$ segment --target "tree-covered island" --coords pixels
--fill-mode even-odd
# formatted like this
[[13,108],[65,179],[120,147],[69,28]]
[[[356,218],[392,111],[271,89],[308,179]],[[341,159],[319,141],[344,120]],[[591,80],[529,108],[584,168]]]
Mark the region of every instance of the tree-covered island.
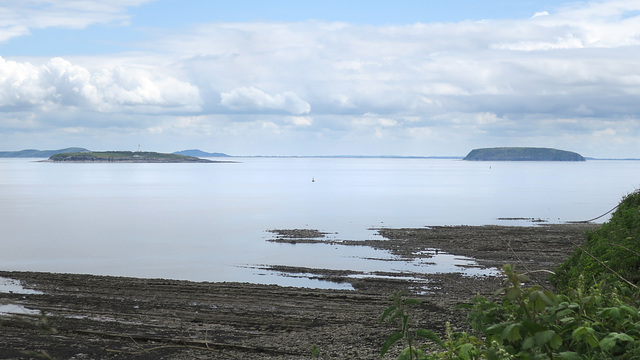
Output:
[[523,147],[498,147],[496,148],[484,148],[472,150],[463,160],[478,161],[585,161],[585,158],[579,154],[574,152],[549,148]]
[[210,163],[221,162],[189,156],[175,154],[159,153],[156,152],[110,151],[99,152],[88,151],[84,152],[61,153],[50,156],[48,162],[98,162],[100,163],[109,162],[126,163],[124,162],[137,163]]

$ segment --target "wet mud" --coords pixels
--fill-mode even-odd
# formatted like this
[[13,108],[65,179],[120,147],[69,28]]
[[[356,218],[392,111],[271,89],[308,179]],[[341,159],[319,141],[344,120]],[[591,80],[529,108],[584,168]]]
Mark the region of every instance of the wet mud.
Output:
[[[456,329],[466,329],[465,312],[455,307],[476,294],[491,295],[501,284],[500,276],[465,276],[460,273],[432,274],[381,273],[361,274],[347,271],[278,266],[270,268],[286,276],[306,276],[334,282],[348,282],[355,290],[331,290],[287,287],[244,283],[215,283],[66,274],[0,271],[0,277],[19,281],[23,289],[0,290],[0,359],[311,359],[312,347],[318,348],[318,359],[375,359],[386,336],[395,330],[391,325],[379,321],[380,315],[389,304],[388,297],[396,291],[404,291],[410,296],[424,301],[411,311],[417,326],[442,332],[447,321]],[[480,267],[495,268],[510,263],[524,270],[552,269],[572,252],[573,244],[584,243],[584,231],[596,227],[590,224],[547,224],[527,227],[492,226],[462,226],[409,229],[377,229],[386,240],[335,240],[316,230],[272,230],[275,242],[333,242],[342,246],[358,245],[387,250],[401,259],[423,259],[426,263],[435,250],[476,259]],[[544,275],[535,279],[546,284]],[[9,313],[3,312],[9,305],[13,306]]]

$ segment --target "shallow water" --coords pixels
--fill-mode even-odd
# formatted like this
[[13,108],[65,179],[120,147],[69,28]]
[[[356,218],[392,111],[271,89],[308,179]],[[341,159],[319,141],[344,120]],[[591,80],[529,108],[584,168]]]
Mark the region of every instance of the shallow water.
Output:
[[40,311],[36,310],[28,309],[20,305],[16,304],[0,304],[0,315],[16,315],[20,314],[23,315],[35,315],[40,314]]
[[24,288],[18,280],[0,277],[0,293],[28,294],[42,294],[42,292],[36,290]]
[[[531,218],[554,222],[591,219],[613,208],[624,195],[635,190],[640,183],[640,161],[593,161],[570,163],[536,162],[469,162],[457,160],[412,159],[248,158],[239,158],[236,164],[55,164],[22,159],[0,159],[0,225],[3,230],[0,269],[44,271],[182,279],[200,281],[241,281],[310,286],[319,285],[259,273],[254,266],[280,265],[346,269],[353,266],[372,271],[396,265],[398,271],[405,269],[428,269],[428,265],[371,260],[390,256],[386,252],[362,247],[278,244],[265,241],[273,236],[267,229],[311,228],[331,233],[333,238],[354,240],[380,238],[371,227],[421,227],[435,225],[533,225],[529,220],[503,221],[498,218]],[[436,271],[456,271],[460,266],[454,266]]]

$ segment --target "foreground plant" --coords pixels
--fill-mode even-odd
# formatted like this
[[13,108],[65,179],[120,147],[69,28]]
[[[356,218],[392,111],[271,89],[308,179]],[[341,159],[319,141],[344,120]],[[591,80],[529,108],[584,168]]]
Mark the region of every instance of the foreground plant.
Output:
[[[470,310],[468,318],[475,335],[464,332],[452,332],[448,324],[444,342],[433,332],[425,329],[411,330],[407,307],[421,302],[414,299],[403,299],[398,293],[392,298],[393,303],[383,314],[382,318],[392,321],[398,318],[400,331],[391,334],[384,343],[381,354],[385,354],[394,343],[403,340],[407,346],[397,359],[406,360],[460,359],[464,360],[483,359],[494,360],[517,359],[562,359],[566,360],[599,359],[640,359],[640,311],[629,296],[634,294],[628,288],[620,287],[603,289],[603,285],[589,288],[581,286],[564,294],[556,294],[537,286],[523,287],[529,280],[525,274],[517,272],[508,264],[503,270],[505,278],[504,287],[499,291],[500,301],[492,301],[479,295],[472,299],[472,303],[461,306]],[[421,345],[415,344],[418,338],[432,341]],[[441,349],[428,351],[434,344]]]
[[493,302],[481,297],[474,298],[469,317],[474,329],[482,333],[486,339],[486,344],[496,343],[518,359],[640,359],[640,312],[631,299],[629,289],[621,286],[608,288],[605,293],[602,285],[585,288],[584,281],[574,290],[559,295],[535,286],[523,289],[522,284],[528,281],[526,275],[515,272],[511,266],[505,266],[504,271],[506,278],[501,302]]
[[[460,306],[469,310],[468,319],[474,331],[474,336],[464,333],[453,333],[447,326],[446,341],[440,340],[435,333],[425,330],[409,331],[409,318],[406,312],[407,305],[418,304],[419,300],[404,300],[397,295],[393,298],[394,304],[385,311],[383,318],[400,319],[401,330],[389,336],[383,345],[383,356],[392,344],[404,339],[408,346],[398,359],[479,359],[498,360],[511,359],[534,360],[557,359],[569,360],[640,359],[640,214],[640,189],[623,198],[610,220],[594,231],[587,233],[587,242],[582,246],[576,244],[576,252],[560,266],[552,278],[561,291],[557,293],[534,286],[527,286],[529,279],[526,274],[517,272],[514,267],[507,265],[503,268],[505,279],[503,286],[496,294],[498,301],[477,295],[469,304]],[[428,338],[441,348],[427,354],[425,345],[415,346],[416,337]]]
[[443,343],[433,331],[422,329],[418,329],[414,331],[410,328],[411,323],[410,316],[407,312],[408,307],[422,303],[417,299],[404,299],[402,292],[397,292],[389,299],[394,303],[384,311],[381,317],[381,321],[397,322],[399,327],[399,331],[395,332],[388,336],[383,345],[381,352],[381,356],[385,355],[392,345],[400,341],[404,341],[407,345],[397,360],[414,359],[424,359],[425,355],[423,350],[413,344],[417,337],[422,337],[427,339],[431,339],[436,342]]
[[[470,360],[475,359],[480,359],[480,352],[479,348],[482,344],[477,338],[464,333],[453,332],[449,323],[446,324],[446,338],[444,342],[435,332],[425,329],[419,329],[413,330],[411,327],[411,318],[407,311],[410,306],[421,304],[421,301],[417,299],[405,299],[401,293],[396,293],[389,299],[394,303],[384,311],[381,320],[386,320],[392,323],[397,322],[400,331],[395,332],[388,336],[383,345],[380,356],[384,356],[393,345],[399,342],[405,342],[405,347],[397,358],[399,360],[460,359]],[[438,345],[443,351],[439,353],[428,354],[428,351],[433,348],[433,344]],[[431,341],[426,343],[416,344],[419,339]]]
[[640,282],[640,189],[624,197],[617,206],[610,219],[595,230],[586,233],[586,241],[583,245],[575,244],[576,250],[558,269],[552,278],[558,288],[565,289],[575,287],[580,275],[585,275],[586,285],[593,285],[603,280],[609,283],[620,282],[631,288],[639,290]]

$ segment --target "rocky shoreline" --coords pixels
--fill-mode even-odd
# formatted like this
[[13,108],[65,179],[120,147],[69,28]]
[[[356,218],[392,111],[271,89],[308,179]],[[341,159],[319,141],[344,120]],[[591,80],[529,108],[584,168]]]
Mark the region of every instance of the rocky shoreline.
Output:
[[[373,359],[377,357],[384,338],[394,330],[390,325],[379,322],[379,317],[388,304],[388,297],[398,290],[423,300],[423,304],[413,309],[413,316],[418,326],[442,332],[447,321],[458,329],[466,329],[465,313],[455,307],[477,293],[489,296],[501,285],[499,276],[465,276],[459,273],[434,274],[416,273],[377,273],[362,277],[347,271],[274,266],[269,268],[285,275],[313,277],[328,281],[350,283],[355,290],[328,290],[241,283],[215,283],[66,274],[0,271],[1,278],[18,280],[27,291],[0,292],[0,304],[18,306],[20,310],[10,314],[0,312],[0,358],[21,359],[43,358],[55,359],[310,359],[312,346],[317,346],[319,359]],[[344,246],[368,246],[387,250],[400,258],[429,260],[432,249],[475,258],[482,268],[495,268],[511,262],[521,269],[551,270],[572,251],[574,245],[584,242],[584,231],[595,228],[593,224],[546,225],[526,227],[492,226],[462,226],[409,229],[377,229],[386,240],[351,241],[328,239],[322,232],[305,230],[272,230],[277,242],[332,242]],[[546,278],[538,276],[537,280],[546,285]]]

